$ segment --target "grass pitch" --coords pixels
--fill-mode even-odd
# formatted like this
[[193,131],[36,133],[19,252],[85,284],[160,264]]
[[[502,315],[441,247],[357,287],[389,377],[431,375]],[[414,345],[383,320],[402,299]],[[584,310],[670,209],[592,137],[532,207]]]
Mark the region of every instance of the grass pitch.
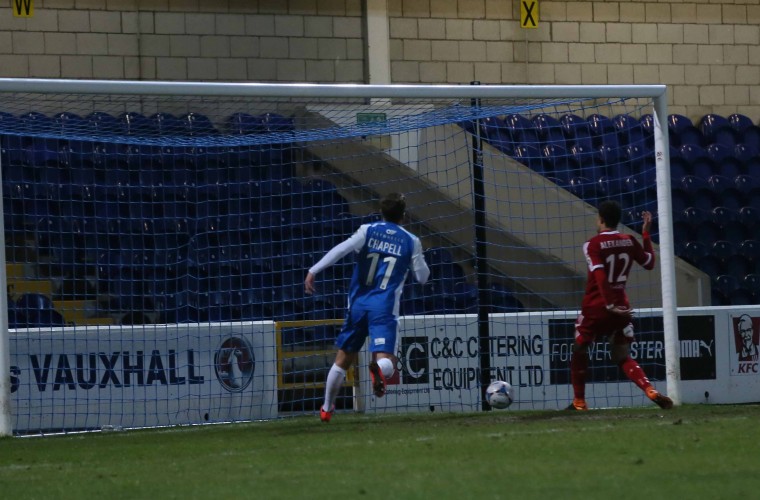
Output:
[[686,406],[666,412],[655,408],[637,409],[593,410],[586,413],[497,411],[479,414],[428,414],[377,416],[337,414],[328,425],[313,416],[254,423],[40,437],[0,439],[0,489],[3,498],[26,499],[202,498],[313,499],[361,498],[374,499],[474,499],[507,498],[565,499],[754,498],[760,493],[760,405]]

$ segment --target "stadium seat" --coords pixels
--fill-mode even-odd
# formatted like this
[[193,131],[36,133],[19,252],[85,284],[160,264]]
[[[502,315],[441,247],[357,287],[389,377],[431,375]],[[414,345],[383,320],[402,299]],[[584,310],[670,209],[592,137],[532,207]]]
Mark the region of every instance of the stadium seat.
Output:
[[294,130],[295,128],[293,119],[276,113],[264,113],[256,117],[257,122],[259,129],[259,133],[276,132],[289,132]]
[[720,174],[719,170],[703,148],[694,144],[686,144],[680,147],[681,155],[690,166],[690,168],[692,175],[706,179],[715,174]]
[[539,135],[530,119],[520,114],[512,113],[514,114],[509,114],[504,117],[504,123],[508,132],[515,143],[526,144],[540,147]]
[[724,240],[718,240],[713,243],[713,245],[709,253],[722,262],[724,268],[726,264],[736,253],[736,249],[735,245],[728,241]]
[[582,146],[587,149],[592,148],[591,132],[588,122],[580,116],[573,114],[567,114],[560,117],[560,124],[569,146],[578,145]]
[[705,273],[712,278],[722,274],[725,274],[723,262],[714,256],[708,253],[709,254],[699,259],[696,263],[697,268]]
[[737,144],[738,140],[736,132],[729,122],[729,119],[717,114],[711,113],[700,118],[699,127],[703,137],[703,144],[710,144],[717,143],[732,148]]
[[755,125],[751,119],[745,115],[739,113],[735,113],[728,116],[727,120],[731,127],[738,132],[740,132],[747,128]]
[[580,174],[581,169],[576,156],[569,152],[563,147],[555,142],[544,146],[542,150],[545,165],[547,169],[546,174],[556,178],[566,179],[568,180],[573,177]]
[[755,176],[745,175],[737,175],[734,179],[734,183],[736,188],[743,196],[747,198],[752,195],[760,192],[760,178]]
[[151,120],[140,113],[136,112],[125,112],[120,114],[117,118],[121,123],[122,128],[127,135],[138,136],[150,136],[157,133]]
[[544,157],[540,149],[532,145],[524,144],[520,144],[514,148],[514,159],[527,166],[534,171],[543,175],[551,172],[547,167]]
[[535,116],[531,119],[534,127],[538,134],[540,140],[545,144],[556,144],[568,150],[560,121],[552,115],[543,113]]
[[753,271],[754,267],[752,263],[741,255],[735,254],[725,264],[725,270],[726,274],[733,276],[741,283],[745,276]]
[[736,147],[730,147],[720,143],[715,143],[709,145],[706,149],[707,154],[717,168],[715,173],[726,177],[733,178],[742,173],[743,168],[741,163],[735,156]]
[[508,155],[512,154],[514,150],[515,139],[507,129],[506,123],[499,117],[487,117],[481,120],[481,131],[485,139],[493,146],[500,151]]
[[569,179],[567,187],[568,191],[580,199],[588,202],[595,205],[598,195],[599,183],[585,177],[573,177]]
[[714,277],[713,278],[713,285],[719,292],[725,296],[730,296],[734,291],[738,290],[740,284],[736,277],[729,275],[719,275]]
[[741,143],[734,146],[734,156],[741,166],[741,173],[746,174],[750,173],[757,177],[760,173],[760,144],[756,147]]
[[742,242],[738,245],[737,251],[738,255],[743,257],[753,264],[760,263],[760,240],[753,239],[749,239]]
[[651,149],[654,145],[654,136],[655,126],[654,119],[653,115],[648,113],[641,116],[639,120],[642,130],[644,135],[645,145]]
[[678,147],[688,144],[698,145],[702,145],[702,135],[698,128],[694,126],[693,122],[688,118],[682,115],[676,114],[670,114],[668,117],[669,136],[671,145]]
[[645,140],[645,134],[640,121],[627,114],[617,114],[612,120],[614,127],[617,132],[619,142],[623,145],[629,145],[638,147],[642,149],[648,149]]
[[758,304],[757,299],[754,298],[752,294],[742,288],[738,288],[729,294],[728,299],[730,305],[747,305]]
[[746,227],[749,232],[757,232],[760,228],[760,209],[753,207],[749,206],[745,206],[740,208],[738,212],[738,220]]
[[697,241],[688,241],[683,247],[683,258],[695,265],[697,265],[701,260],[709,255],[709,248],[705,245]]
[[149,117],[153,128],[157,134],[163,136],[180,134],[184,129],[182,122],[174,115],[170,113],[159,112],[154,114]]
[[714,195],[706,180],[700,177],[687,175],[680,180],[680,188],[691,197],[694,202],[693,206],[702,210],[712,210],[715,205]]
[[206,136],[219,134],[213,123],[208,116],[199,113],[192,112],[179,116],[178,119],[184,126],[184,132],[191,136]]
[[597,138],[616,134],[617,132],[614,124],[612,120],[606,116],[595,112],[587,117],[587,121],[589,125],[589,129],[593,137]]
[[691,175],[693,172],[689,163],[681,156],[680,149],[670,146],[669,150],[670,162],[671,179],[676,180],[680,179],[686,175]]
[[606,168],[603,164],[597,150],[588,145],[578,144],[573,144],[568,151],[573,158],[575,163],[582,172],[583,175],[597,181],[606,176],[607,174]]
[[52,301],[48,296],[38,293],[23,293],[16,302],[16,307],[25,319],[26,326],[32,328],[40,328],[61,326],[65,326],[65,321],[62,315],[56,310]]
[[757,303],[760,298],[760,274],[754,273],[755,272],[747,274],[742,280],[740,286],[751,294],[755,303]]

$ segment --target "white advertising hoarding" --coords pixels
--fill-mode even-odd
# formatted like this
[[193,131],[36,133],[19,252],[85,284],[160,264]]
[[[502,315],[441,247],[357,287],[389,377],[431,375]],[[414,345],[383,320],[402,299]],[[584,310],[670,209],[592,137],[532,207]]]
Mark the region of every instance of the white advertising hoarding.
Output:
[[15,432],[30,432],[100,428],[104,426],[145,427],[273,418],[277,416],[276,353],[274,323],[154,325],[110,328],[23,330],[11,335],[11,380],[14,426]]

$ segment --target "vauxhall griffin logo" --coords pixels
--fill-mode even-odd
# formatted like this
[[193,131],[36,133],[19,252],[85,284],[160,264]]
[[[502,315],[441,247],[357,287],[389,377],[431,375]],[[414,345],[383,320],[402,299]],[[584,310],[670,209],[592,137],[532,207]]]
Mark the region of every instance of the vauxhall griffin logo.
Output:
[[242,392],[252,381],[255,369],[255,361],[252,347],[246,339],[238,337],[230,337],[223,341],[215,354],[214,361],[215,372],[218,380],[225,389],[230,392]]

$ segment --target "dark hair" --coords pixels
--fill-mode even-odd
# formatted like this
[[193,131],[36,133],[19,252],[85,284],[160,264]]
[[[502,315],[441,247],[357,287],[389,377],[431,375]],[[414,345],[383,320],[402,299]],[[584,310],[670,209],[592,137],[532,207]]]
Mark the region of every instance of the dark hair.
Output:
[[616,201],[608,200],[603,202],[599,205],[598,212],[601,219],[605,226],[611,229],[616,228],[620,222],[622,213],[620,205]]
[[385,220],[394,223],[401,223],[403,219],[406,209],[405,195],[397,193],[389,193],[382,198],[380,202],[381,212]]

